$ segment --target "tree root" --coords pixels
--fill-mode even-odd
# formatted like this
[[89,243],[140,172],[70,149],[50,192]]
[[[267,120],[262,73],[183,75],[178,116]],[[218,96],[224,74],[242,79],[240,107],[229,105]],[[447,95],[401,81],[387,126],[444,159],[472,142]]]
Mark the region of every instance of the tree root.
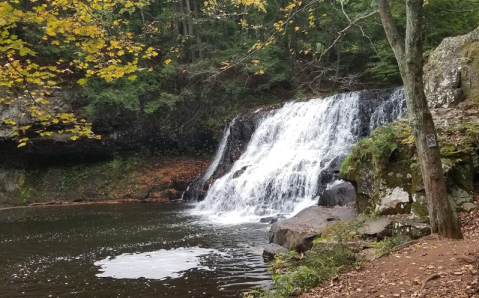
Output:
[[424,291],[427,284],[427,282],[428,282],[434,279],[441,277],[442,276],[436,273],[427,277],[422,283],[421,289],[420,289],[418,298],[424,298],[426,293]]
[[460,259],[466,262],[467,263],[471,264],[475,264],[478,260],[475,258],[467,256],[464,252],[463,255],[457,259]]
[[380,257],[384,257],[390,255],[390,254],[401,250],[405,248],[415,244],[419,242],[419,240],[411,240],[413,241],[409,241],[395,247],[389,250],[380,256]]

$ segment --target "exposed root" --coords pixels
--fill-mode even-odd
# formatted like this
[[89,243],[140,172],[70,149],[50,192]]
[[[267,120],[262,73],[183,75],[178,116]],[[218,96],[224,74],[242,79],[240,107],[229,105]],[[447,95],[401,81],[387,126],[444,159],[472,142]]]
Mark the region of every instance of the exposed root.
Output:
[[380,256],[383,257],[390,255],[390,254],[401,250],[405,248],[415,244],[419,242],[419,240],[411,240],[413,241],[409,241],[395,247],[389,250],[382,255]]
[[478,260],[475,258],[467,256],[465,253],[460,257],[457,259],[460,259],[466,262],[467,263],[471,264],[475,264]]
[[419,292],[419,296],[417,297],[421,298],[425,297],[425,293],[426,294],[424,291],[426,286],[428,282],[434,279],[439,278],[442,276],[436,273],[427,277],[422,283],[422,284],[421,288]]

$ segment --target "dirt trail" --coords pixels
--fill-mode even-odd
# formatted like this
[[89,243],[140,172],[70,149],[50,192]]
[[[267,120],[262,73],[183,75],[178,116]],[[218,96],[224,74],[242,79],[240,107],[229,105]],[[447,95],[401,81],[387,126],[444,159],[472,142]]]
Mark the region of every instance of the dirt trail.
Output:
[[300,298],[324,298],[349,297],[353,298],[376,297],[459,298],[479,298],[478,272],[479,268],[479,211],[461,214],[461,218],[465,239],[460,241],[442,240],[429,236],[412,245],[386,256],[374,260],[365,264],[358,269],[342,275],[319,288],[315,288],[312,292],[303,294]]

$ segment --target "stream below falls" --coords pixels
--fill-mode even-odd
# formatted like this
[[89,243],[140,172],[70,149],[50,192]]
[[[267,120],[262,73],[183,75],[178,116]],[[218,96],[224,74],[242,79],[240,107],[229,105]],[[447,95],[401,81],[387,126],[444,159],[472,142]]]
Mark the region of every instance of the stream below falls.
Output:
[[223,225],[209,222],[202,217],[190,212],[194,205],[166,204],[119,204],[64,206],[9,209],[0,211],[0,297],[176,297],[180,298],[207,297],[240,297],[243,290],[256,286],[268,285],[270,277],[262,256],[262,246],[268,242],[267,235],[269,224],[249,223],[237,225]]

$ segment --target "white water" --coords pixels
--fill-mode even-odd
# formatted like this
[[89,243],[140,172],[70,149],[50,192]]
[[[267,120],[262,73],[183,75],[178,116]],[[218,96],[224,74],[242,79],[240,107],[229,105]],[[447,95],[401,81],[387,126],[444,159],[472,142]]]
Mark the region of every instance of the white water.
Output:
[[385,124],[393,121],[403,116],[405,112],[406,108],[406,103],[404,99],[404,88],[399,88],[394,91],[392,95],[377,108],[372,115],[369,126],[371,132],[376,128]]
[[[229,124],[225,130],[224,130],[222,138],[219,146],[216,152],[212,162],[204,173],[200,176],[192,183],[188,186],[185,192],[183,194],[181,199],[189,191],[194,192],[193,196],[197,199],[200,191],[201,191],[204,185],[208,180],[214,173],[218,166],[221,160],[227,144],[230,134],[230,129],[234,124],[237,118],[234,118]],[[195,189],[189,189],[193,187]]]
[[[230,172],[218,179],[211,185],[204,201],[198,204],[197,209],[199,213],[209,215],[212,220],[224,223],[234,223],[257,220],[262,217],[275,216],[279,214],[292,214],[317,203],[318,190],[320,186],[319,177],[329,166],[339,158],[344,158],[349,152],[353,144],[359,140],[360,128],[360,113],[359,92],[338,95],[324,99],[314,99],[307,102],[288,102],[283,108],[273,111],[262,120],[242,156],[234,164]],[[401,99],[396,99],[401,95],[396,92],[390,98],[391,103],[386,107],[387,101],[374,112],[369,120],[370,129],[390,121],[402,115],[402,109],[392,116],[388,107],[401,104]]]

